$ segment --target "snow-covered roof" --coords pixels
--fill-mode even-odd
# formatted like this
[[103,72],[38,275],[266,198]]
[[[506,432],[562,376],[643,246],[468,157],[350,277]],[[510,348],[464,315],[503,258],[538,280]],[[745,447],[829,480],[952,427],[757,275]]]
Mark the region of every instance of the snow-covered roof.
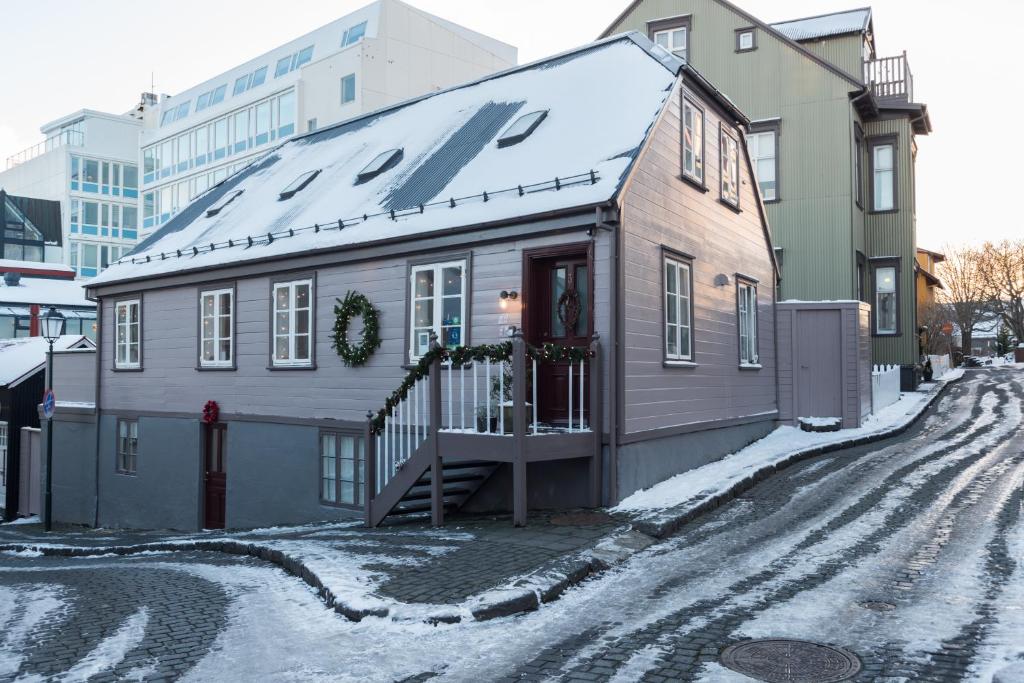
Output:
[[55,306],[66,306],[95,307],[95,302],[88,300],[85,295],[84,282],[80,281],[27,277],[21,277],[18,285],[10,286],[0,281],[0,304]]
[[[670,92],[681,63],[636,33],[622,35],[451,89],[422,97],[285,143],[197,199],[131,253],[92,280],[89,286],[394,238],[407,238],[431,232],[598,204],[613,199]],[[497,141],[522,115],[547,110],[547,116],[519,143],[500,147]],[[377,175],[358,183],[357,176],[377,157],[392,150],[402,151]],[[320,173],[290,199],[279,200],[280,192],[310,170]]]
[[0,258],[0,273],[12,271],[16,272],[35,271],[48,271],[56,273],[74,274],[74,270],[69,266],[59,263],[29,261]]
[[[0,339],[0,386],[10,387],[16,385],[43,367],[49,346],[45,339],[39,336],[10,339]],[[75,348],[94,348],[93,342],[81,335],[63,335],[54,342],[54,350],[59,351]]]
[[846,11],[774,23],[770,26],[795,42],[799,41],[868,31],[872,15],[870,6]]

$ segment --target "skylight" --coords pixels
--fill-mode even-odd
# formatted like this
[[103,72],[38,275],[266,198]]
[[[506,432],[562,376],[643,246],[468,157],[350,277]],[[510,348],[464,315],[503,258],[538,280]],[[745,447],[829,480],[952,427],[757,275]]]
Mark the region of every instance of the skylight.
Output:
[[300,175],[280,192],[279,200],[287,200],[303,189],[320,173],[319,169],[308,171]]
[[381,153],[359,172],[356,179],[357,184],[365,182],[388,170],[396,165],[401,161],[404,149],[398,148]]
[[227,206],[243,193],[244,190],[239,189],[228,193],[223,196],[213,205],[207,210],[206,215],[208,218],[218,214]]
[[515,145],[530,136],[533,132],[547,116],[549,110],[539,110],[522,116],[512,123],[498,139],[496,145],[500,148]]
[[363,21],[344,32],[341,44],[342,47],[354,44],[364,37],[366,29],[367,22]]

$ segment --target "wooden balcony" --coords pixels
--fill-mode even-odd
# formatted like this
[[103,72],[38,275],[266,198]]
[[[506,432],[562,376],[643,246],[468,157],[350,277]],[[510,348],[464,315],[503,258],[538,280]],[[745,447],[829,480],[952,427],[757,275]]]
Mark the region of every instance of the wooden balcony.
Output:
[[905,50],[901,55],[870,60],[864,62],[864,83],[870,86],[876,98],[882,103],[913,103],[913,78]]

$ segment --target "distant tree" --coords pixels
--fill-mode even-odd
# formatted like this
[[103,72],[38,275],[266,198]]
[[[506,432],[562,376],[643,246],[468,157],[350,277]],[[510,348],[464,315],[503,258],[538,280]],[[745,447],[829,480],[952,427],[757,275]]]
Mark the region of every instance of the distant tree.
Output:
[[986,282],[983,277],[982,258],[982,251],[968,246],[958,247],[944,247],[946,259],[938,264],[940,276],[945,287],[940,293],[940,300],[948,309],[952,319],[961,332],[961,346],[965,354],[971,354],[974,327],[983,320],[990,308],[987,302],[986,289]]
[[995,341],[996,345],[996,354],[1001,356],[1010,353],[1013,349],[1015,345],[1015,341],[1008,326],[1004,324],[999,328]]
[[987,297],[993,310],[1000,315],[1003,321],[1018,340],[1024,340],[1024,240],[1010,241],[1006,240],[997,244],[986,243],[981,252],[981,274]]
[[941,355],[950,353],[953,345],[952,334],[944,331],[944,327],[953,322],[954,317],[950,306],[940,302],[936,302],[925,305],[919,313],[918,323],[920,328],[923,353],[927,355]]

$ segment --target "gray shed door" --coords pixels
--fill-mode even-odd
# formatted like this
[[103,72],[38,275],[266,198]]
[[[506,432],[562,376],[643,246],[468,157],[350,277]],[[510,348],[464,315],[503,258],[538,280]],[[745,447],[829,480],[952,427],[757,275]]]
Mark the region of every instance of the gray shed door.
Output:
[[797,312],[797,375],[798,417],[842,417],[842,385],[841,312],[832,310],[807,310]]

